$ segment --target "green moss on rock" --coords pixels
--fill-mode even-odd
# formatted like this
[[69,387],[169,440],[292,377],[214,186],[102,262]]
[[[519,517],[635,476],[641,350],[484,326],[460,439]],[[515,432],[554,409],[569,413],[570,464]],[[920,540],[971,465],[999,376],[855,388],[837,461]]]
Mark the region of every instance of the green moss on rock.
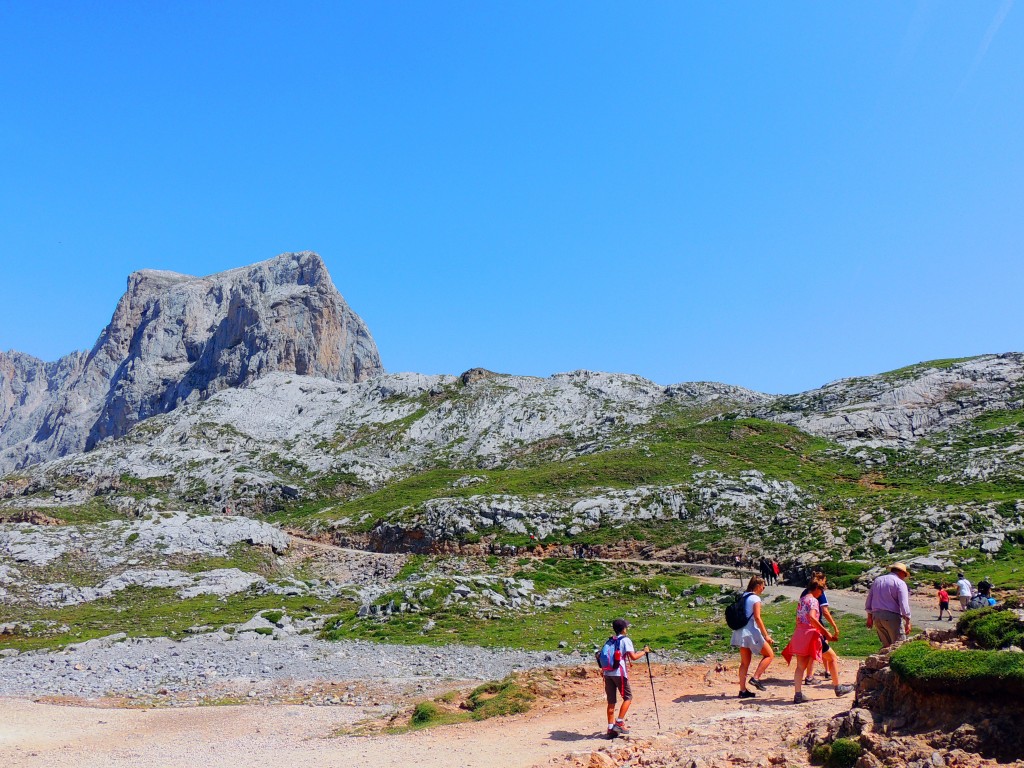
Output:
[[915,689],[924,691],[965,695],[983,695],[988,697],[1024,695],[1024,654],[1001,651],[934,649],[924,640],[901,645],[890,657],[890,666],[900,679]]

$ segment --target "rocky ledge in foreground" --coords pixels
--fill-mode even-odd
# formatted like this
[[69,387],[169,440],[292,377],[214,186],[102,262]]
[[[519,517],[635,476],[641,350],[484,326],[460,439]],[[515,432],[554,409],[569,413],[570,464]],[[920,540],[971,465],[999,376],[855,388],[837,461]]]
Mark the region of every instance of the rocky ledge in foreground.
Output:
[[858,672],[855,708],[828,720],[812,722],[802,742],[810,751],[813,762],[823,762],[832,767],[883,768],[973,768],[1000,763],[1024,766],[1024,730],[1020,729],[1021,701],[1024,685],[1019,652],[968,650],[953,630],[928,630],[921,638],[889,648],[866,659]]

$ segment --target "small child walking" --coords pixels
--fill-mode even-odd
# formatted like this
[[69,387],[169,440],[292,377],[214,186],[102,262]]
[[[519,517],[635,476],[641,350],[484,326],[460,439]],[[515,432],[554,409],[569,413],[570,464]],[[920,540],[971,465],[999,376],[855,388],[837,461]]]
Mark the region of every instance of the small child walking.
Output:
[[944,611],[948,616],[948,622],[953,620],[952,614],[949,608],[949,595],[946,589],[946,585],[940,582],[936,582],[934,586],[937,590],[938,603],[939,607],[939,615],[937,620],[941,621],[943,613]]
[[[629,669],[632,663],[650,653],[650,647],[645,645],[640,652],[635,651],[632,641],[627,635],[630,625],[629,621],[619,618],[612,621],[612,627],[615,634],[609,639],[609,643],[614,642],[614,647],[619,651],[618,658],[610,668],[604,669],[603,674],[607,703],[607,738],[615,738],[621,735],[629,735],[629,729],[624,720],[632,702],[632,693],[629,676]],[[615,710],[617,695],[621,695],[622,702],[616,719]]]

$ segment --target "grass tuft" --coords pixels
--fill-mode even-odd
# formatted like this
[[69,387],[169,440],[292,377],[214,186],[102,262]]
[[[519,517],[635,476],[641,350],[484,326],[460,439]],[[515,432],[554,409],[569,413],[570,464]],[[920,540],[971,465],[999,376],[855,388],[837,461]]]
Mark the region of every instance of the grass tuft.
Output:
[[1018,697],[1024,694],[1024,654],[1003,651],[934,649],[926,641],[917,641],[900,646],[890,657],[890,666],[901,679],[912,687],[923,691],[994,697]]

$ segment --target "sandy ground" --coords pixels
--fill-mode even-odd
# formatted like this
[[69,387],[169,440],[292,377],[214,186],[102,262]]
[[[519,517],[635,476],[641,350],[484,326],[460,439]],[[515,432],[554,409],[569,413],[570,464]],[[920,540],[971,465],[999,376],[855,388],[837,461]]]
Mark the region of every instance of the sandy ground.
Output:
[[[736,696],[735,663],[723,673],[703,665],[654,666],[661,727],[659,731],[645,668],[636,668],[636,702],[630,715],[632,739],[604,740],[604,699],[596,670],[587,670],[585,679],[570,671],[558,674],[556,693],[528,714],[392,736],[336,736],[336,732],[374,714],[370,711],[348,707],[269,706],[237,706],[139,710],[46,704],[17,699],[0,699],[0,759],[7,768],[26,766],[112,766],[140,768],[242,768],[264,760],[291,768],[414,766],[445,768],[506,768],[575,763],[588,765],[594,751],[608,753],[614,764],[661,765],[659,755],[678,754],[679,748],[708,762],[757,763],[756,755],[783,754],[789,766],[806,763],[805,756],[790,745],[807,720],[849,709],[851,698],[836,699],[830,687],[805,688],[814,702],[794,706],[788,668],[779,662],[769,673],[769,692],[741,704]],[[844,675],[852,677],[856,665],[847,663]]]

